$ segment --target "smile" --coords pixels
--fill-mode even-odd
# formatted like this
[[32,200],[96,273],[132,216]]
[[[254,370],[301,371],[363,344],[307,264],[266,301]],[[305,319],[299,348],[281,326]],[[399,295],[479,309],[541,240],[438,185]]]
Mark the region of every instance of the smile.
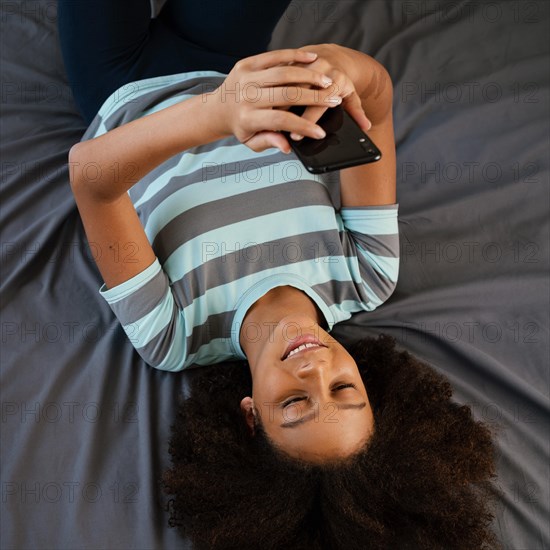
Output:
[[327,347],[314,336],[312,335],[306,335],[297,338],[293,340],[287,348],[284,355],[283,354],[282,360],[285,360],[300,352],[308,349],[312,349],[324,347]]

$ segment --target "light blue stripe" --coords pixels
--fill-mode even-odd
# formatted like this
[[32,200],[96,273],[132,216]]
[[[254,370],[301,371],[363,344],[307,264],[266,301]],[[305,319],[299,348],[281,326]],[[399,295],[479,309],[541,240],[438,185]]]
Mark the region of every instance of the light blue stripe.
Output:
[[169,287],[162,301],[152,310],[148,314],[136,321],[128,325],[123,326],[131,341],[136,348],[140,348],[144,346],[148,343],[163,330],[165,329],[170,322],[172,317],[174,300],[171,289]]
[[[171,274],[171,278],[173,282],[180,279],[189,271],[193,270],[206,261],[221,256],[225,253],[268,241],[274,241],[298,235],[296,240],[300,242],[300,236],[303,232],[303,218],[307,212],[308,220],[308,230],[314,232],[334,229],[334,211],[331,207],[318,205],[302,207],[265,215],[241,221],[225,226],[223,230],[229,239],[220,243],[220,229],[218,228],[200,235],[184,243],[171,254],[164,264],[164,269]],[[316,264],[318,269],[318,260],[313,260]],[[261,227],[261,232],[257,229]]]
[[[367,295],[369,300],[368,303],[358,302],[346,300],[347,301],[342,302],[342,305],[338,304],[333,305],[333,307],[338,308],[344,307],[343,304],[348,304],[345,308],[352,312],[367,311],[372,311],[381,305],[385,301],[380,299],[368,284],[368,283],[363,280],[359,283],[363,286],[365,294]],[[348,309],[353,308],[355,309]]]
[[329,307],[332,313],[337,320],[338,323],[346,320],[351,318],[352,314],[362,311],[369,311],[373,308],[370,303],[368,305],[363,303],[357,302],[353,300],[345,300],[340,303],[334,304]]
[[394,283],[397,283],[399,268],[399,258],[385,257],[374,254],[364,249],[357,243],[357,248],[367,261],[375,270],[383,275],[387,279]]
[[397,214],[398,212],[397,207],[393,209],[376,210],[370,209],[359,209],[355,210],[351,208],[342,209],[340,213],[345,226],[348,230],[368,235],[385,235],[398,233],[398,229]]

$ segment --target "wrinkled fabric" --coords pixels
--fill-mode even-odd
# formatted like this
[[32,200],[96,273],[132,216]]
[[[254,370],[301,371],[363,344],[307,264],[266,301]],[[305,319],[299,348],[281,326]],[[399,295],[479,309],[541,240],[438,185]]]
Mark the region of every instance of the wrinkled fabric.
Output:
[[[397,183],[400,208],[401,263],[398,286],[389,301],[375,311],[357,315],[333,332],[346,342],[383,332],[451,378],[457,402],[470,404],[476,417],[502,427],[498,440],[498,483],[505,496],[498,502],[494,527],[506,549],[541,550],[550,547],[549,525],[548,356],[548,4],[544,2],[391,2],[355,0],[336,3],[293,2],[275,31],[270,48],[293,47],[311,43],[336,42],[372,54],[387,67],[394,81],[394,115],[398,160]],[[190,548],[168,525],[159,479],[168,462],[167,443],[178,397],[193,373],[164,373],[147,367],[135,352],[108,306],[96,292],[102,281],[85,238],[68,183],[67,153],[86,131],[68,88],[59,48],[52,3],[11,2],[2,7],[2,151],[1,227],[2,261],[1,423],[2,548]]]

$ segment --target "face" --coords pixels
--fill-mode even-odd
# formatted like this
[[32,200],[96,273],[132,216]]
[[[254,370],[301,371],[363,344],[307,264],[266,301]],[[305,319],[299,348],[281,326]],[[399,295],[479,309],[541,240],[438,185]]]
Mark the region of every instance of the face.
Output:
[[325,459],[345,457],[357,450],[366,442],[374,430],[374,420],[367,394],[355,361],[341,345],[310,318],[295,315],[283,318],[272,331],[268,340],[253,358],[249,357],[253,386],[252,397],[245,397],[240,404],[252,429],[255,414],[260,416],[264,429],[271,440],[291,456],[314,462],[321,462]]

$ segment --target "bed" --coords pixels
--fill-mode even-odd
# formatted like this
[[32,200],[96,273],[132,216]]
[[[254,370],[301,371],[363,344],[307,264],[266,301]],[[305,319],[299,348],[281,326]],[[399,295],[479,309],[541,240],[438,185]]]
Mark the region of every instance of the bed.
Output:
[[[548,340],[548,173],[549,5],[546,1],[294,0],[277,26],[269,48],[297,47],[310,43],[334,42],[372,54],[387,67],[395,86],[394,115],[398,161],[397,182],[400,211],[401,264],[398,286],[390,300],[375,312],[358,315],[334,331],[345,342],[383,332],[451,378],[456,401],[470,405],[476,417],[500,428],[497,444],[498,485],[503,494],[497,501],[494,527],[505,549],[541,550],[550,548],[549,371]],[[1,430],[1,549],[191,548],[167,523],[166,498],[160,490],[160,474],[168,465],[168,440],[178,398],[195,372],[165,373],[145,366],[98,292],[101,281],[69,188],[67,151],[87,130],[73,102],[61,58],[56,29],[56,1],[2,2],[1,248],[2,252]],[[153,1],[157,13],[163,1]]]

